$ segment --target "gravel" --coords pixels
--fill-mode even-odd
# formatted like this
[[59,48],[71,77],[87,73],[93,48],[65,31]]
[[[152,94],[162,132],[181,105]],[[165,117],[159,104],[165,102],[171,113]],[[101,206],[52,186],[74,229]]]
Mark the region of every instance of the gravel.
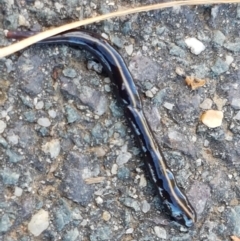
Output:
[[48,228],[49,224],[49,213],[46,211],[42,209],[40,211],[33,215],[29,223],[28,224],[28,228],[29,232],[33,234],[35,236],[39,236],[42,232]]
[[[107,37],[116,47],[129,67],[135,81],[143,103],[143,110],[180,188],[184,190],[197,214],[198,220],[193,229],[188,230],[171,222],[170,218],[162,208],[162,203],[146,170],[139,146],[135,140],[124,115],[124,107],[115,92],[116,87],[107,76],[100,63],[86,51],[66,45],[56,45],[32,46],[15,54],[0,60],[0,150],[1,154],[0,183],[0,240],[12,241],[41,240],[87,241],[112,240],[130,240],[134,241],[161,240],[183,241],[194,240],[227,240],[233,235],[240,237],[239,224],[240,172],[240,79],[239,62],[240,43],[239,38],[240,4],[208,5],[171,8],[106,20],[85,27],[90,31]],[[24,1],[2,0],[0,18],[0,45],[5,46],[13,42],[4,38],[3,29],[26,29],[40,31],[47,28],[117,10],[142,5],[144,1],[94,1],[61,0],[51,1],[28,0]],[[205,110],[214,110],[223,112],[222,125],[215,128],[209,128],[201,123],[200,118]],[[186,75],[206,80],[205,86],[192,91],[185,83]],[[37,217],[37,222],[31,221]]]

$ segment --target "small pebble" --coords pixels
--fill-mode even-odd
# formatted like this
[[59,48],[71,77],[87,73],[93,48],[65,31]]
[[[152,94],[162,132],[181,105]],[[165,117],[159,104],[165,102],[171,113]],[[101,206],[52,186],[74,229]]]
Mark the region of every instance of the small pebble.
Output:
[[155,94],[157,93],[159,89],[155,87],[154,86],[151,90],[151,93],[152,91],[153,95],[157,95]]
[[11,227],[13,223],[12,222],[11,218],[13,216],[15,215],[11,214],[10,214],[11,216],[10,218],[9,215],[5,213],[6,214],[1,215],[0,222],[0,231],[1,237],[3,233],[5,233],[10,230]]
[[235,60],[234,59],[232,56],[228,55],[226,57],[226,61],[225,61],[227,65],[233,64],[231,63]]
[[56,111],[54,110],[49,110],[48,113],[50,117],[54,119],[56,116]]
[[118,166],[117,164],[113,164],[111,171],[112,175],[116,175],[117,174]]
[[213,110],[209,110],[204,113],[203,113],[201,117],[201,121],[202,121],[204,125],[208,126],[210,128],[214,128],[218,127],[222,125],[223,113],[222,111]]
[[165,229],[161,227],[157,226],[155,226],[154,229],[156,236],[162,239],[167,239],[167,234]]
[[141,209],[143,213],[147,213],[150,209],[151,207],[149,203],[145,200],[143,202],[142,200]]
[[175,70],[176,74],[180,76],[185,76],[186,75],[184,69],[183,69],[179,67],[178,66]]
[[106,39],[107,39],[108,41],[109,37],[107,34],[103,33],[102,32],[101,36]]
[[95,200],[98,205],[99,205],[103,203],[103,199],[102,198],[98,196]]
[[106,155],[106,152],[103,147],[99,147],[95,148],[95,151],[94,152],[97,157],[102,157]]
[[44,3],[43,3],[40,1],[35,1],[34,6],[38,9],[42,9],[44,7]]
[[29,23],[23,15],[19,15],[18,20],[19,27],[20,26],[22,26],[29,27]]
[[77,76],[77,74],[75,70],[71,68],[67,68],[63,70],[63,75],[66,77],[73,78]]
[[4,169],[4,171],[3,169],[1,173],[0,173],[2,181],[5,185],[16,185],[19,179],[20,175],[21,174],[11,171],[13,170],[8,169]]
[[123,204],[126,206],[131,208],[136,212],[140,211],[140,209],[139,202],[133,199],[134,198],[129,198],[127,197],[123,200]]
[[238,113],[232,118],[239,121],[240,119],[240,111],[238,111]]
[[24,159],[24,157],[22,155],[15,152],[9,149],[6,151],[6,155],[8,156],[9,160],[9,162],[14,163],[20,162],[20,161]]
[[220,58],[218,57],[215,62],[213,66],[212,65],[211,69],[214,73],[216,75],[220,75],[225,72],[229,69],[229,65],[224,61]]
[[195,38],[189,38],[185,39],[185,42],[186,44],[193,54],[198,55],[203,51],[205,50],[205,47],[203,43],[197,39]]
[[125,46],[125,49],[128,55],[131,56],[133,52],[133,45],[131,44],[132,45]]
[[104,211],[102,215],[102,219],[105,221],[109,221],[111,219],[111,215],[108,211]]
[[233,98],[231,102],[231,106],[236,110],[240,110],[240,98]]
[[209,141],[208,140],[204,140],[204,147],[208,147],[209,145]]
[[205,109],[206,110],[211,109],[213,102],[211,99],[207,98],[200,104],[200,108]]
[[148,49],[148,47],[144,45],[143,44],[142,49],[145,53]]
[[216,209],[221,213],[225,210],[225,207],[223,206],[221,206]]
[[54,139],[46,143],[42,146],[42,150],[47,154],[48,153],[50,154],[51,158],[55,158],[59,155],[61,147],[60,145],[60,141],[58,139]]
[[80,224],[82,227],[86,226],[88,222],[85,218]]
[[0,137],[0,145],[5,148],[9,145],[8,144],[6,140],[2,137]]
[[111,79],[109,77],[105,77],[107,78],[104,78],[104,82],[109,84],[110,82],[111,84]]
[[196,162],[196,166],[199,167],[202,165],[202,160],[201,159],[197,159]]
[[0,120],[0,134],[3,133],[6,127],[6,123],[4,121]]
[[147,90],[145,93],[146,96],[150,98],[153,98],[154,95],[153,94],[151,91],[152,90]]
[[174,104],[168,102],[164,102],[163,106],[167,109],[170,110],[172,110],[174,106]]
[[47,118],[41,117],[43,118],[39,118],[37,121],[37,123],[41,126],[45,127],[49,127],[51,124],[50,120]]
[[89,70],[93,70],[98,73],[102,73],[102,69],[103,69],[102,65],[92,60],[89,60],[87,64],[88,71]]
[[126,163],[131,159],[132,155],[131,153],[127,152],[123,153],[122,153],[117,157],[116,162],[118,165],[122,165]]
[[14,145],[18,144],[19,138],[19,136],[14,134],[13,132],[12,134],[10,134],[7,138],[8,141],[13,145]]
[[104,84],[104,88],[106,92],[111,92],[111,88],[110,85],[106,84],[105,86]]
[[35,236],[39,236],[42,232],[48,228],[49,224],[49,216],[48,212],[42,209],[36,213],[36,214],[32,216],[31,220],[28,225],[28,230]]
[[69,230],[64,234],[64,235],[62,240],[65,241],[73,241],[82,240],[78,238],[79,236],[79,232],[77,228],[73,228],[75,229]]
[[213,42],[221,46],[222,46],[222,45],[224,42],[226,38],[224,34],[220,31],[218,30],[216,30],[214,31]]
[[20,197],[22,195],[23,191],[23,189],[18,187],[15,187],[14,195],[17,197]]
[[227,99],[223,99],[219,97],[216,95],[213,97],[213,100],[216,105],[218,110],[222,110],[225,105],[226,104],[228,100]]
[[35,108],[38,110],[42,109],[44,106],[44,102],[42,101],[40,101],[36,103]]
[[139,186],[142,187],[146,187],[147,183],[147,181],[144,174],[143,173],[140,177],[140,179]]
[[130,229],[127,229],[125,233],[128,234],[132,234],[134,230],[133,228],[128,228]]

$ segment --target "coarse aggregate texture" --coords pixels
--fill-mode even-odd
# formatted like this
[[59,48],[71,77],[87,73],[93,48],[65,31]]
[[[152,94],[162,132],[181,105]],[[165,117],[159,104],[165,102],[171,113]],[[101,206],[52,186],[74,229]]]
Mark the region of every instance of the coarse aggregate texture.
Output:
[[[114,87],[102,70],[102,66],[86,51],[65,45],[33,46],[6,58],[0,60],[0,240],[7,241],[53,240],[76,241],[147,241],[163,240],[180,241],[208,241],[229,240],[231,235],[240,236],[240,103],[240,4],[207,5],[178,7],[127,16],[111,19],[84,27],[88,30],[107,36],[124,58],[133,76],[143,101],[144,112],[175,176],[179,185],[185,192],[197,212],[198,220],[194,227],[189,230],[172,223],[169,216],[163,211],[161,202],[147,173],[141,156],[141,152],[125,119],[123,109],[115,94]],[[13,42],[4,37],[3,29],[39,30],[114,11],[125,8],[154,3],[154,0],[144,1],[136,0],[132,1],[114,0],[105,1],[63,0],[0,0],[0,45],[5,46]],[[222,126],[211,129],[201,123],[200,116],[207,108],[222,111],[224,115]],[[180,68],[188,75],[206,80],[206,85],[194,91],[187,87],[182,76],[177,74],[176,68]],[[184,41],[192,37],[201,42],[201,51],[198,55],[192,53]],[[37,222],[43,229],[39,235],[31,222],[32,218],[37,218]],[[101,180],[91,184],[85,180],[97,180]]]

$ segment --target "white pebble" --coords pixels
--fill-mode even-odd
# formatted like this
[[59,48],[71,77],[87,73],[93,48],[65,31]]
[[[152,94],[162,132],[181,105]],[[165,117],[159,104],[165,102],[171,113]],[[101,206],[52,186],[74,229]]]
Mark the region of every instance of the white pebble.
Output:
[[148,49],[148,47],[144,45],[143,47],[142,45],[142,50],[145,51],[149,50]]
[[103,33],[102,32],[101,36],[106,39],[107,39],[108,41],[109,37],[107,34]]
[[197,159],[196,162],[196,166],[199,167],[202,165],[202,160],[201,159]]
[[225,207],[223,206],[221,206],[216,209],[221,213],[225,210]]
[[51,124],[50,120],[47,118],[41,117],[43,118],[39,118],[37,122],[40,126],[47,127],[49,127]]
[[141,209],[143,213],[147,213],[149,211],[151,207],[149,203],[145,200],[142,201]]
[[209,141],[208,140],[204,140],[204,147],[208,147],[209,145]]
[[197,141],[197,137],[196,136],[192,136],[191,141],[192,139],[193,144],[194,143]]
[[161,227],[157,226],[155,226],[154,229],[156,236],[162,239],[166,239],[167,238],[167,234],[165,229]]
[[163,106],[167,109],[170,110],[172,110],[174,106],[174,104],[168,102],[164,102]]
[[4,109],[1,113],[1,117],[3,118],[7,118],[6,117],[8,114],[9,113],[5,110]]
[[151,90],[151,91],[153,94],[154,96],[158,91],[159,89],[155,87],[154,86]]
[[147,90],[145,93],[146,96],[150,98],[153,98],[154,95],[153,94],[151,91],[152,90]]
[[175,70],[176,74],[180,76],[185,76],[186,75],[184,69],[183,69],[179,67],[178,66]]
[[205,47],[203,43],[197,39],[195,38],[189,38],[185,39],[185,42],[186,44],[193,54],[198,55],[203,51],[205,50]]
[[65,7],[61,4],[57,2],[54,4],[54,5],[58,13],[60,13],[62,8],[63,8]]
[[4,121],[0,120],[0,134],[3,133],[6,127],[6,123]]
[[35,108],[38,110],[42,109],[44,106],[44,102],[42,101],[40,101],[35,104]]
[[20,197],[22,195],[23,191],[23,189],[18,187],[15,187],[14,195],[17,197]]
[[98,196],[95,200],[98,205],[99,205],[103,203],[103,199],[102,198]]
[[232,56],[228,55],[226,57],[226,61],[225,61],[229,66],[234,60],[234,58]]
[[34,5],[37,9],[42,9],[44,7],[44,3],[40,1],[36,1]]
[[29,23],[23,15],[19,15],[18,18],[18,25],[20,26],[24,26],[29,27]]
[[117,174],[118,166],[117,164],[113,164],[113,167],[112,165],[111,171],[112,175],[116,175]]
[[60,146],[60,141],[58,139],[55,139],[51,140],[52,141],[46,143],[42,146],[42,150],[47,154],[48,153],[50,153],[51,158],[55,158],[59,155],[61,147]]
[[54,110],[49,110],[48,113],[51,118],[55,118],[56,116],[56,111]]
[[126,163],[131,159],[132,155],[131,153],[127,152],[123,153],[122,153],[117,157],[116,162],[118,165],[122,165]]
[[31,220],[28,225],[28,230],[35,236],[39,236],[42,232],[48,228],[49,224],[49,216],[48,212],[42,209],[39,212],[32,216]]
[[125,49],[128,55],[132,55],[133,51],[133,45],[131,44],[127,46],[125,46]]
[[233,136],[231,132],[227,133],[225,136],[225,140],[228,141],[232,141],[233,140]]
[[134,230],[133,228],[128,228],[130,229],[127,229],[125,233],[128,234],[132,234]]
[[87,225],[88,221],[86,219],[84,220],[79,224],[83,227],[85,227]]
[[142,174],[140,177],[140,179],[139,186],[142,187],[146,187],[147,183],[145,176]]

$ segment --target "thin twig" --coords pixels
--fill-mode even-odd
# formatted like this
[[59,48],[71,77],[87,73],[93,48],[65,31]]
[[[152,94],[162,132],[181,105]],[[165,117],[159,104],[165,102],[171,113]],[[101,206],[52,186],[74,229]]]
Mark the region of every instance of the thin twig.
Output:
[[162,3],[151,5],[144,6],[131,9],[124,10],[110,13],[92,18],[74,22],[69,24],[62,25],[62,26],[51,29],[45,31],[23,40],[6,47],[0,48],[0,58],[2,58],[12,54],[25,48],[35,43],[47,38],[68,30],[73,29],[85,25],[104,20],[115,17],[118,17],[126,15],[131,14],[153,10],[161,9],[175,6],[196,5],[208,4],[212,4],[235,3],[240,3],[240,0],[186,0],[184,1],[177,1]]

